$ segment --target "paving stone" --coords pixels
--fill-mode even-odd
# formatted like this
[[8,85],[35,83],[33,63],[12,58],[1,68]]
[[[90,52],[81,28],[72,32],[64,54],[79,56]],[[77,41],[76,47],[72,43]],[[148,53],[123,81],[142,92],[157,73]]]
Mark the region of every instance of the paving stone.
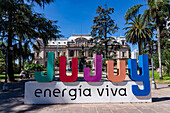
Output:
[[157,113],[151,109],[139,109],[139,111],[141,111],[143,113]]
[[[157,85],[159,89],[153,90],[152,91],[153,102],[151,103],[111,103],[91,104],[66,104],[46,105],[24,105],[24,83],[27,81],[19,81],[21,82],[11,83],[10,84],[10,90],[7,92],[2,92],[0,88],[0,113],[8,113],[13,112],[22,113],[26,112],[27,113],[170,113],[170,87],[166,84],[159,84]],[[0,83],[0,87],[2,87],[2,83]]]
[[120,110],[122,109],[118,110],[112,110],[112,113],[128,113],[124,110]]
[[128,113],[142,113],[137,109],[126,109],[124,110]]
[[96,108],[92,108],[86,109],[88,108],[84,109],[84,107],[82,111],[84,113],[97,113],[97,112]]

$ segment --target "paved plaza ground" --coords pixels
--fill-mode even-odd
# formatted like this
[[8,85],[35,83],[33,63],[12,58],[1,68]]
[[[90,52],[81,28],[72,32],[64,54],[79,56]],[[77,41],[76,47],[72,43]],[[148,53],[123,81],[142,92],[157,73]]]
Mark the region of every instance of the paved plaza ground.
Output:
[[3,83],[0,83],[0,112],[4,113],[21,112],[21,113],[28,112],[35,113],[33,112],[40,113],[88,113],[170,113],[170,85],[166,84],[159,84],[157,85],[158,89],[154,90],[152,88],[152,97],[153,102],[151,103],[113,103],[93,104],[65,104],[45,105],[24,105],[24,85],[27,80],[22,80],[17,82],[9,84],[9,89],[11,89],[7,92],[2,92],[2,87]]

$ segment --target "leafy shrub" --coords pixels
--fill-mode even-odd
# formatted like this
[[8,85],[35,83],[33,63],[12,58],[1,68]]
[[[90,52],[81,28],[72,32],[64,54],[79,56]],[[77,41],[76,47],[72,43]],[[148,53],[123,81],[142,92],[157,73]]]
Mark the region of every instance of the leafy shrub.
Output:
[[91,68],[92,67],[91,62],[92,61],[88,61],[86,67],[90,67]]
[[25,71],[41,71],[45,70],[46,67],[44,65],[40,65],[33,63],[25,66]]

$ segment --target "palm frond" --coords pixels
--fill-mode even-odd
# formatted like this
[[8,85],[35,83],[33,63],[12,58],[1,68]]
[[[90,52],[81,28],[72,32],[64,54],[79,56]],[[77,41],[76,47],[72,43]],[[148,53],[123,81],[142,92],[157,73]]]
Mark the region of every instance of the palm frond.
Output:
[[135,16],[138,12],[140,7],[144,6],[140,4],[141,5],[135,5],[128,9],[124,17],[125,20],[127,21],[132,18],[135,17]]

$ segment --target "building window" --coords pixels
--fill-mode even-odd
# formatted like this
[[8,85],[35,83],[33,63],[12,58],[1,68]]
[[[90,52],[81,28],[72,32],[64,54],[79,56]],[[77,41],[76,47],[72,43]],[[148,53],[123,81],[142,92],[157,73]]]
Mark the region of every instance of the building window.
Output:
[[74,55],[74,51],[72,50],[70,50],[70,55],[68,56],[73,57]]
[[55,44],[55,42],[52,43]]
[[60,42],[57,43],[60,44]]
[[70,61],[70,70],[72,67],[72,61]]
[[64,54],[65,56],[65,51]]
[[37,57],[39,57],[39,52],[37,52]]
[[125,45],[125,41],[123,39],[122,41],[122,45]]
[[60,52],[58,52],[58,56],[60,56]]
[[125,52],[122,52],[122,57],[125,57]]

